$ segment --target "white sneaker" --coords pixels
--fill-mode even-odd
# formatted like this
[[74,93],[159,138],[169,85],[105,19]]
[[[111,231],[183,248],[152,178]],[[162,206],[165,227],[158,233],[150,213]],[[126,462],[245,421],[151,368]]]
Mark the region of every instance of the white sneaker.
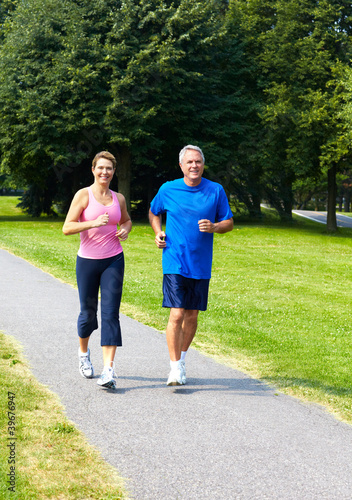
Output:
[[114,379],[115,379],[116,375],[114,371],[114,362],[112,367],[104,367],[103,371],[101,375],[97,381],[97,384],[103,387],[111,389],[116,389],[116,383]]
[[167,383],[168,386],[174,386],[181,385],[183,384],[182,379],[182,372],[181,365],[180,362],[176,368],[172,368],[169,375]]
[[79,360],[79,371],[81,375],[85,378],[92,378],[94,375],[94,371],[93,366],[90,360],[90,352],[89,347],[86,355],[81,355],[80,348],[78,352]]
[[186,383],[186,372],[185,361],[183,360],[180,361],[181,369],[181,375],[182,385],[185,385]]

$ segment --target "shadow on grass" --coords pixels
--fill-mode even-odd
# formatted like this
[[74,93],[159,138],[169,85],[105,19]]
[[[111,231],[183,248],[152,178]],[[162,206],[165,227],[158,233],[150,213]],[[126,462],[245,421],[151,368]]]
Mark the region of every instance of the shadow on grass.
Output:
[[57,217],[50,216],[32,217],[29,216],[24,214],[20,214],[18,215],[0,215],[0,222],[55,222],[59,222],[64,221],[64,218],[59,216]]
[[273,377],[267,378],[266,376],[265,381],[271,385],[285,389],[288,388],[295,388],[306,389],[319,390],[328,395],[344,397],[352,397],[352,387],[341,387],[331,386],[323,383],[319,381],[315,380],[300,378],[291,378]]

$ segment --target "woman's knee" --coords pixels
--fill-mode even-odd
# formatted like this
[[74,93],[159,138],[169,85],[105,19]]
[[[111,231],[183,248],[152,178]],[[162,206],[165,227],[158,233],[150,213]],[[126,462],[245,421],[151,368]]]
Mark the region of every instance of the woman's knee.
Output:
[[81,312],[78,318],[77,326],[78,328],[78,333],[79,337],[84,338],[86,338],[90,336],[92,332],[98,328],[98,323],[96,314],[93,315],[88,312]]

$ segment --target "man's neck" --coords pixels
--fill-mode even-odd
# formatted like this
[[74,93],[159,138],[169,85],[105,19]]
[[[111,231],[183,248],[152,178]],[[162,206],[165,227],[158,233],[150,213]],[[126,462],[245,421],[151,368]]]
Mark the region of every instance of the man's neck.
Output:
[[203,178],[197,179],[197,180],[193,182],[189,179],[186,177],[184,177],[184,181],[187,186],[192,187],[196,187],[201,183],[202,179]]

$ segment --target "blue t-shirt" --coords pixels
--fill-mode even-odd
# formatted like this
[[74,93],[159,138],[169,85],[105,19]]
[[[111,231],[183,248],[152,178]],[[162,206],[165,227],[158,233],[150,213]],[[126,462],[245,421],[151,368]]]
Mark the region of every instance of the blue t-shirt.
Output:
[[182,178],[164,183],[151,203],[151,210],[154,215],[166,214],[166,246],[163,250],[163,256],[162,261],[164,274],[177,274],[196,279],[210,279],[211,274],[213,247],[213,233],[204,233],[199,231],[198,220],[207,219],[214,223],[220,221],[230,219],[232,214],[224,189],[221,185],[203,178],[197,187],[189,187]]

